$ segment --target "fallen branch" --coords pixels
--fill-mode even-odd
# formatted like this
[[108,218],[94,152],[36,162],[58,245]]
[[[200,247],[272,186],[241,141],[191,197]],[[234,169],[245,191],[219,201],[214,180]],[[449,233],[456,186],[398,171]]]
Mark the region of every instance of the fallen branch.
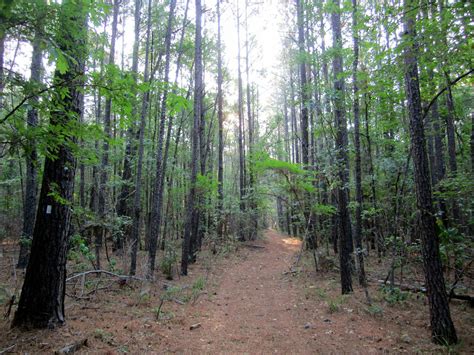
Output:
[[404,291],[408,291],[418,293],[426,293],[427,291],[425,287],[421,286],[414,286],[396,283],[395,282],[393,283],[389,281],[383,280],[378,280],[376,281],[380,284],[388,285],[399,288],[400,290]]
[[14,344],[2,350],[0,350],[0,355],[8,352],[12,350],[16,345],[17,344]]
[[134,280],[142,281],[146,281],[146,280],[135,276],[125,275],[121,275],[104,270],[90,270],[88,271],[76,274],[67,278],[65,282],[68,282],[74,279],[90,274],[103,274],[119,278],[123,280],[131,279]]
[[186,303],[176,298],[171,299],[176,303],[181,305],[185,305]]
[[242,244],[243,248],[244,247],[255,249],[266,249],[264,248],[266,247],[257,245],[249,244]]
[[80,340],[68,345],[64,347],[59,350],[55,351],[55,354],[71,354],[75,352],[81,348],[85,346],[88,346],[88,339],[86,338],[81,340]]
[[474,297],[467,295],[458,295],[454,293],[454,291],[453,290],[449,296],[449,299],[457,299],[469,302],[470,307],[474,307]]
[[[427,290],[425,287],[419,286],[413,286],[401,284],[394,283],[393,282],[393,286],[398,288],[403,291],[406,291],[418,293],[422,293],[426,294]],[[457,299],[469,302],[470,306],[474,308],[474,297],[467,295],[458,295],[454,293],[454,290],[451,290],[450,294],[448,296],[448,300],[455,299]],[[384,282],[384,280],[377,280],[378,283],[383,284],[387,284],[392,285],[390,282]]]

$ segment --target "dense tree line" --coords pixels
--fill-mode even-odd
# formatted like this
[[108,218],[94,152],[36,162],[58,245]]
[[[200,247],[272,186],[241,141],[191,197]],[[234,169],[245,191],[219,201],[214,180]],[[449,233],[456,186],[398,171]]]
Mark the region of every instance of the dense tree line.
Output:
[[[334,253],[339,257],[342,294],[352,293],[354,272],[370,303],[364,264],[367,258],[398,260],[410,249],[422,254],[434,342],[456,343],[457,337],[450,315],[446,283],[458,283],[472,257],[474,144],[474,111],[472,87],[472,9],[468,1],[425,0],[385,1],[294,0],[282,7],[283,45],[271,109],[261,109],[256,58],[253,51],[252,21],[259,21],[259,5],[247,1],[225,2],[133,0],[94,1],[64,0],[60,3],[41,1],[5,1],[1,3],[0,46],[0,128],[2,237],[14,238],[19,244],[18,268],[26,268],[24,284],[13,325],[43,327],[63,324],[67,251],[78,247],[96,270],[102,269],[112,254],[122,258],[130,275],[142,275],[151,281],[156,277],[157,253],[161,252],[158,264],[179,262],[184,276],[205,244],[215,252],[230,239],[251,240],[274,219],[281,230],[302,238],[318,269],[318,255]],[[236,31],[235,58],[227,58],[221,31]],[[396,269],[404,266],[392,261],[388,277],[394,282]],[[234,23],[222,26],[222,13]]]

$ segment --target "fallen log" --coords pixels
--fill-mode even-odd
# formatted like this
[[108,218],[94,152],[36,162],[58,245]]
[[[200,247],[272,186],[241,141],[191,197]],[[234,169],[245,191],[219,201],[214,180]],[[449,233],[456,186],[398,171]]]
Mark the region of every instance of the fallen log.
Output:
[[413,286],[404,284],[394,283],[393,284],[389,281],[381,280],[377,280],[377,281],[379,284],[390,285],[394,287],[396,287],[403,291],[407,291],[419,293],[426,293],[426,288],[422,286]]
[[[407,285],[403,284],[393,283],[393,286],[398,288],[403,291],[406,291],[418,293],[426,293],[427,291],[425,287],[421,286],[415,286]],[[469,302],[470,306],[470,307],[474,307],[474,297],[467,295],[459,295],[454,293],[454,289],[450,289],[452,290],[448,296],[448,300],[455,299],[461,300]],[[377,280],[378,283],[391,285],[390,281],[385,282],[384,280]]]
[[468,302],[471,308],[474,307],[474,297],[467,295],[458,295],[454,293],[454,291],[453,290],[449,296],[449,300],[454,299],[456,299],[466,301]]

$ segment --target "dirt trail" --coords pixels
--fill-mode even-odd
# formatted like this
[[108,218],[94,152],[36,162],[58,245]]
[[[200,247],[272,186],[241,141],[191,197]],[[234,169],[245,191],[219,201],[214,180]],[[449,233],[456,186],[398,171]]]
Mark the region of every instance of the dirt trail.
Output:
[[274,231],[270,230],[265,233],[265,240],[253,244],[263,248],[251,248],[243,260],[231,263],[220,277],[218,288],[214,295],[202,300],[195,307],[194,312],[197,316],[189,320],[189,324],[194,323],[201,323],[200,327],[192,331],[187,327],[182,328],[185,334],[168,334],[172,338],[180,338],[178,348],[173,347],[173,342],[170,338],[170,351],[217,353],[225,352],[236,353],[309,353],[315,350],[301,334],[305,329],[305,322],[298,317],[298,289],[293,286],[292,278],[284,274],[294,260],[294,256],[300,247],[300,241],[292,238],[285,237]]
[[[186,290],[200,278],[207,276],[205,291],[197,298],[186,303],[169,300],[163,304],[159,301],[163,294],[162,283],[135,285],[131,287],[116,286],[88,300],[67,300],[68,321],[65,326],[52,331],[44,330],[25,332],[10,330],[8,319],[0,325],[0,350],[11,348],[17,353],[51,353],[79,339],[88,339],[88,346],[81,349],[79,353],[117,354],[125,352],[136,354],[269,354],[353,354],[417,352],[440,353],[447,351],[430,343],[428,308],[425,298],[413,295],[405,301],[390,306],[385,302],[377,284],[371,285],[370,290],[375,305],[369,308],[363,293],[357,286],[353,295],[341,297],[337,270],[315,273],[311,258],[302,257],[300,273],[286,274],[302,244],[298,240],[269,229],[262,240],[239,246],[238,252],[231,252],[228,259],[218,258],[217,263],[212,255],[202,255],[199,262],[192,265],[188,277],[172,281],[173,285]],[[461,304],[451,307],[462,344],[455,350],[461,353],[472,353],[473,344],[474,318],[472,311]],[[156,310],[161,304],[164,317],[157,321]],[[191,325],[200,325],[191,331]],[[208,268],[211,259],[214,266]]]

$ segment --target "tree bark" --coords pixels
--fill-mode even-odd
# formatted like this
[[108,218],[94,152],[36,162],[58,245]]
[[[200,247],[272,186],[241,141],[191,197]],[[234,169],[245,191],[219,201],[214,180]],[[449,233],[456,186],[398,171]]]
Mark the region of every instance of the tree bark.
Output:
[[[133,105],[132,110],[132,117],[133,121],[127,132],[127,140],[125,149],[122,176],[122,181],[123,185],[119,194],[116,208],[118,216],[130,216],[133,220],[133,208],[129,208],[128,200],[132,198],[131,186],[133,183],[132,168],[132,157],[136,154],[137,146],[134,142],[135,138],[140,130],[141,121],[138,117],[139,115],[137,107],[139,105]],[[140,39],[141,14],[142,0],[135,0],[134,19],[134,41],[132,57],[132,65],[131,69],[134,82],[136,85],[138,81],[138,66]],[[134,95],[136,98],[137,94],[135,89]]]
[[14,327],[22,327],[45,328],[63,324],[65,320],[64,309],[66,270],[66,258],[69,236],[76,161],[71,146],[76,143],[75,132],[69,128],[76,123],[80,114],[81,100],[80,90],[83,83],[84,64],[86,56],[86,11],[82,1],[64,0],[61,6],[59,18],[60,23],[56,41],[63,52],[67,54],[68,68],[66,72],[55,71],[54,82],[66,82],[68,94],[61,96],[62,91],[56,93],[55,97],[57,109],[51,113],[50,126],[55,129],[62,129],[66,138],[55,150],[55,160],[50,156],[46,157],[41,191],[33,236],[32,249],[18,306],[12,325]]
[[359,267],[359,284],[364,287],[367,287],[367,284],[364,265],[364,259],[362,241],[362,210],[363,198],[361,176],[361,161],[360,138],[360,112],[358,74],[359,52],[358,10],[357,0],[352,0],[352,14],[353,24],[352,22],[354,55],[353,68],[353,88],[354,100],[353,104],[354,122],[354,135],[355,157],[355,168],[356,208],[355,215],[356,221],[355,225],[354,238],[356,247],[356,251]]
[[415,11],[412,10],[415,5],[414,0],[404,0],[404,35],[405,39],[404,48],[405,82],[410,118],[410,125],[411,147],[414,166],[414,172],[417,206],[419,213],[419,232],[421,237],[425,276],[429,303],[432,337],[433,341],[440,344],[445,343],[452,344],[457,342],[456,332],[451,319],[448,301],[445,286],[441,261],[439,253],[439,241],[437,235],[433,210],[430,179],[423,124],[420,92],[419,87],[418,67],[416,55]]
[[[149,98],[150,94],[147,90],[143,95],[141,108],[140,123],[138,134],[138,158],[136,170],[135,185],[135,190],[133,202],[132,225],[130,240],[131,240],[131,254],[130,275],[135,275],[137,263],[137,256],[140,239],[141,200],[143,162],[144,150],[144,139],[146,120],[149,104]],[[152,0],[148,0],[148,6],[147,23],[145,45],[144,81],[144,82],[148,82],[149,78],[149,60],[151,24]],[[135,6],[140,6],[140,0],[138,0]]]
[[296,0],[297,14],[298,37],[299,57],[300,92],[301,102],[301,116],[300,120],[301,124],[301,142],[302,162],[305,166],[309,164],[309,146],[308,123],[308,107],[309,101],[307,85],[305,50],[305,44],[304,27],[303,0]]
[[197,235],[198,214],[195,207],[196,197],[197,193],[196,188],[197,175],[199,155],[199,129],[202,112],[202,96],[203,92],[202,63],[202,50],[201,46],[202,42],[202,26],[201,21],[202,15],[201,0],[195,0],[196,16],[195,45],[195,65],[194,82],[195,86],[194,91],[194,110],[193,127],[191,141],[192,141],[191,162],[190,186],[186,209],[186,218],[183,241],[182,248],[181,271],[182,275],[187,275],[188,263],[190,258],[191,246]]
[[[103,239],[106,233],[105,224],[105,220],[107,212],[107,186],[109,162],[109,142],[112,138],[111,127],[111,111],[112,101],[111,97],[107,97],[105,101],[104,116],[103,121],[105,138],[103,142],[100,176],[98,199],[98,214],[102,224],[102,228],[97,228],[95,238],[96,267],[100,270],[100,258]],[[119,0],[114,0],[113,5],[113,17],[112,24],[111,43],[108,61],[108,65],[114,65],[115,59],[115,48],[117,33],[117,29],[119,6]]]
[[[17,268],[24,269],[28,263],[29,255],[29,245],[32,238],[35,221],[35,216],[37,201],[37,173],[38,157],[35,140],[29,140],[26,155],[26,173],[25,196],[23,210],[23,229],[22,238],[20,242],[20,250],[18,259]],[[43,32],[41,20],[38,21],[35,31],[35,36],[33,42],[33,48],[31,66],[31,73],[30,80],[34,88],[41,83],[42,61],[42,56],[43,52],[41,46],[42,32]],[[38,123],[38,112],[37,107],[39,100],[36,95],[29,100],[29,108],[27,114],[27,125],[29,130],[34,130]]]
[[240,17],[239,8],[237,4],[237,32],[238,60],[238,117],[239,119],[238,136],[239,164],[239,185],[240,201],[239,206],[241,215],[239,219],[240,223],[239,232],[239,238],[241,241],[245,240],[245,230],[243,222],[245,211],[245,193],[246,189],[245,168],[244,137],[244,130],[243,93],[243,89],[241,67],[240,23]]
[[221,28],[221,21],[220,0],[217,0],[217,56],[218,54],[217,63],[217,102],[218,108],[217,112],[218,116],[218,191],[217,214],[218,221],[217,232],[218,241],[223,241],[223,201],[224,195],[223,190],[224,168],[223,153],[224,149],[223,132],[223,97],[222,86],[223,82],[222,65],[222,51]]
[[169,82],[170,57],[172,22],[176,5],[176,0],[171,0],[170,5],[165,41],[165,61],[164,76],[163,80],[165,84],[161,97],[160,125],[158,137],[156,160],[156,171],[152,202],[151,217],[151,221],[149,240],[149,248],[147,278],[151,280],[153,277],[155,266],[156,252],[157,244],[160,232],[162,216],[163,194],[163,186],[166,163],[166,156],[163,160],[163,149],[165,125],[167,109],[168,86]]
[[347,126],[345,115],[344,100],[344,93],[345,89],[344,80],[341,76],[343,70],[342,47],[341,22],[340,17],[340,0],[334,0],[334,8],[331,14],[331,20],[333,35],[333,46],[336,51],[333,58],[333,69],[335,96],[334,101],[335,125],[337,130],[336,135],[336,153],[338,176],[339,181],[337,191],[339,222],[340,227],[339,230],[341,282],[342,295],[352,292],[351,268],[351,258],[350,253],[352,241],[351,232],[350,216],[348,208],[348,183],[349,185],[348,158],[347,151],[348,147]]

